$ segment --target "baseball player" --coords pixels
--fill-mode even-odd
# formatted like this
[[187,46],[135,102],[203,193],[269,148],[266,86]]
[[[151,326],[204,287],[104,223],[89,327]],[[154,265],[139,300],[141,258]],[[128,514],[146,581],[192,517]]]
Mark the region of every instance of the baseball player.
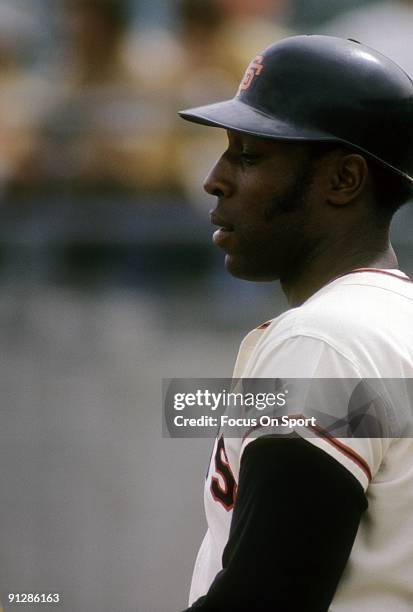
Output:
[[[279,280],[291,307],[282,315],[250,332],[241,344],[234,372],[236,378],[288,378],[357,380],[413,378],[413,283],[400,269],[389,239],[389,226],[394,212],[409,199],[413,184],[413,83],[409,76],[388,58],[358,42],[323,36],[295,36],[268,47],[251,61],[234,99],[180,112],[183,119],[228,130],[228,147],[206,178],[205,190],[217,199],[210,218],[216,229],[212,241],[225,252],[225,266],[233,276],[254,281]],[[205,506],[208,529],[200,549],[193,573],[189,609],[204,611],[412,612],[413,606],[413,440],[399,432],[400,422],[412,426],[413,403],[407,394],[404,402],[391,400],[386,405],[386,436],[340,437],[322,430],[309,437],[299,427],[283,435],[267,434],[234,438],[218,433],[205,484]],[[305,399],[298,412],[306,413]]]

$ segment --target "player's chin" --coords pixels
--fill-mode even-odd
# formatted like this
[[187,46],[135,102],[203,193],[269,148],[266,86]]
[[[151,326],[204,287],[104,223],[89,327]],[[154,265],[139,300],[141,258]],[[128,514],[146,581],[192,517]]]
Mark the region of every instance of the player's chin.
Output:
[[231,254],[227,254],[225,257],[225,266],[228,272],[233,276],[240,279],[257,282],[269,282],[279,280],[279,275],[274,271],[267,270],[264,265],[261,265],[257,262],[253,262],[247,258]]

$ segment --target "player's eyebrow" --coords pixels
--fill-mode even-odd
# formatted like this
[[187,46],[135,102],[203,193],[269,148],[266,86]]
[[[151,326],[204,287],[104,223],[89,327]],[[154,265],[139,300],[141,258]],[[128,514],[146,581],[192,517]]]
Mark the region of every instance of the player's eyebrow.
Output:
[[263,153],[267,151],[272,152],[276,149],[277,144],[275,140],[267,139],[248,134],[238,132],[231,130],[227,130],[227,135],[229,146],[237,148],[250,147],[254,147],[254,149],[259,149]]

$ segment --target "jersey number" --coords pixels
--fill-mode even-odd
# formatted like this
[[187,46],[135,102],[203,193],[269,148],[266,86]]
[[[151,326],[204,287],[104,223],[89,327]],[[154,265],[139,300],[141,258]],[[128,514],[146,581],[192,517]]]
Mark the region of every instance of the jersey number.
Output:
[[223,435],[218,440],[214,459],[215,463],[215,472],[221,476],[221,481],[216,477],[212,477],[210,489],[214,499],[222,504],[227,511],[231,510],[233,508],[235,501],[237,485],[231,469],[229,463],[226,453]]

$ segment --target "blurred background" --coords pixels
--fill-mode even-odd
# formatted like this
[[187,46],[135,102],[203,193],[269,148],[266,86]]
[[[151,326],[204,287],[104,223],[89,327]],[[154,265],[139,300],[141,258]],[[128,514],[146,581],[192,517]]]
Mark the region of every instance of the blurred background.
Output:
[[[251,56],[273,41],[295,33],[325,33],[351,37],[382,50],[413,74],[413,1],[315,0],[0,0],[0,382],[1,404],[0,451],[0,591],[6,611],[8,592],[60,592],[64,612],[175,612],[185,607],[194,558],[205,528],[201,492],[212,441],[162,439],[161,384],[162,377],[230,377],[240,339],[250,329],[287,307],[278,286],[235,281],[224,272],[222,254],[212,247],[208,211],[212,203],[202,192],[202,179],[223,147],[224,133],[187,124],[175,116],[178,109],[232,96]],[[407,205],[393,222],[393,238],[403,270],[413,274],[412,209]]]

